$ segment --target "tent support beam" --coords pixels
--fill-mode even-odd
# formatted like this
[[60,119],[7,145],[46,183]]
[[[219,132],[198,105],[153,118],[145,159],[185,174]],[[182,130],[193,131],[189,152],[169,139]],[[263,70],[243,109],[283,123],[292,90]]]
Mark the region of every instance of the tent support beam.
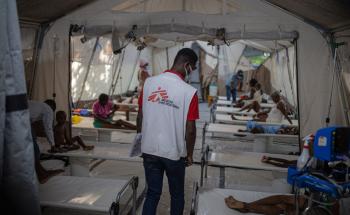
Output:
[[297,100],[297,109],[298,115],[297,113],[298,121],[298,130],[299,128],[298,136],[299,148],[299,152],[300,154],[302,149],[301,140],[301,123],[300,118],[301,120],[300,113],[300,102],[299,85],[299,69],[298,52],[298,41],[296,40],[293,41],[295,49],[295,53],[296,57],[295,56],[296,72],[296,82]]
[[45,35],[50,26],[48,25],[41,25],[38,30],[37,33],[35,40],[35,48],[33,58],[33,65],[31,79],[29,88],[28,92],[28,96],[31,100],[32,99],[33,89],[35,84],[37,67],[40,54],[41,50]]
[[[151,34],[160,34],[177,33],[184,34],[197,37],[197,39],[202,40],[208,40],[208,38],[216,38],[217,34],[217,28],[206,28],[195,26],[180,24],[172,23],[174,24],[166,24],[144,25],[137,26],[137,29],[133,30],[133,33],[139,37],[145,36]],[[241,31],[242,30],[234,32],[226,32],[226,40],[249,39],[274,40],[290,40],[297,39],[299,35],[297,31],[284,31],[280,30],[263,32],[257,32]],[[81,35],[83,34],[87,37],[94,37],[109,34],[112,32],[112,25],[98,25],[96,26],[85,26],[84,32],[78,32],[74,35]],[[121,27],[117,30],[120,37],[124,37],[127,33],[131,31],[131,27]]]
[[[112,96],[114,93],[119,79],[121,79],[120,77],[121,71],[122,73],[122,68],[124,60],[125,53],[125,49],[124,48],[121,56],[121,60],[119,65],[118,70],[117,76],[115,80],[115,84],[113,86],[111,93]],[[122,92],[122,86],[121,88],[121,94]]]

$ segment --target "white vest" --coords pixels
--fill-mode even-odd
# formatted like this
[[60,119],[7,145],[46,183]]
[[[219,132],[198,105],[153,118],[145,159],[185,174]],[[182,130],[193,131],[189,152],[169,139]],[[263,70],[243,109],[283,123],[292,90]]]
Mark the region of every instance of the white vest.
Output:
[[183,81],[178,75],[168,72],[156,76],[147,78],[144,85],[143,92],[143,100],[142,109],[143,113],[141,151],[144,153],[158,156],[174,160],[178,160],[182,157],[186,157],[187,154],[185,138],[186,122],[190,103],[197,90]]
[[265,121],[269,122],[276,123],[281,123],[284,117],[284,115],[282,113],[277,107],[278,104],[274,104],[274,105],[271,109],[271,110],[268,114],[267,120]]

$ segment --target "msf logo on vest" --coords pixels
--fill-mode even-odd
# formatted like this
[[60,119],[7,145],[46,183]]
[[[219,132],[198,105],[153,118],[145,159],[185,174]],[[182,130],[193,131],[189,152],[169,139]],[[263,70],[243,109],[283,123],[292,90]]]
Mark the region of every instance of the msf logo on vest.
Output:
[[152,92],[150,96],[148,98],[148,102],[156,103],[159,104],[164,105],[178,109],[179,107],[171,100],[169,98],[168,94],[166,90],[161,88],[162,87],[158,87],[158,89],[156,91]]

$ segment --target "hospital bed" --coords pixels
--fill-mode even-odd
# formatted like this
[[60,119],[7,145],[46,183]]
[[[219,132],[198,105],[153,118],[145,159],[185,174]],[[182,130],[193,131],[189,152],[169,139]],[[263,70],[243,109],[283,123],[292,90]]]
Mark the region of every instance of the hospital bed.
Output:
[[299,156],[290,155],[276,154],[260,153],[252,152],[234,151],[230,151],[230,153],[213,152],[209,150],[209,146],[206,147],[202,154],[201,163],[201,171],[200,184],[202,187],[204,178],[207,178],[207,172],[208,166],[235,168],[255,170],[260,170],[273,171],[278,172],[287,173],[288,169],[261,162],[262,157],[264,156],[278,158],[282,158],[288,160],[297,160]]
[[289,141],[294,143],[298,143],[299,139],[298,135],[271,134],[264,133],[258,134],[254,134],[247,132],[241,132],[238,130],[246,130],[246,126],[238,125],[219,124],[215,123],[205,123],[203,130],[202,146],[202,150],[204,150],[206,133],[211,133],[212,135],[219,134],[225,134],[232,135],[232,137],[248,138],[253,139],[254,139],[253,150],[255,152],[261,152],[265,153],[267,150],[267,146],[272,143],[274,138],[289,140]]
[[[231,102],[233,101],[222,100],[218,99],[220,100],[217,100],[216,105],[219,106],[232,106],[235,104]],[[263,108],[270,108],[274,107],[275,104],[273,103],[260,103],[260,107]]]
[[[94,144],[94,149],[89,151],[85,151],[81,149],[66,152],[62,153],[49,153],[48,151],[50,147],[46,140],[41,138],[40,140],[38,139],[40,150],[42,154],[49,155],[57,157],[68,157],[71,165],[71,175],[76,176],[89,176],[90,170],[94,168],[106,160],[126,161],[133,162],[142,162],[142,159],[139,157],[129,157],[129,152],[131,145],[116,144],[106,143],[102,143]],[[91,144],[90,142],[86,142],[87,144]],[[91,162],[95,160],[97,162]]]
[[[254,118],[251,116],[235,116],[235,117],[234,121],[231,116],[232,115],[222,114],[216,114],[213,119],[215,124],[216,123],[230,124],[239,125],[246,125],[247,121],[251,120]],[[279,123],[277,122],[260,122],[256,121],[257,124],[266,125],[285,125],[291,127],[298,127],[298,120],[292,120],[292,126],[287,120],[283,120],[283,121]]]
[[137,197],[138,177],[133,177],[128,180],[104,179],[98,178],[67,176],[56,176],[51,178],[45,183],[39,185],[39,197],[41,206],[43,211],[54,208],[56,212],[59,211],[63,214],[75,212],[79,212],[83,214],[106,214],[113,215],[130,214],[135,215],[137,206]]
[[[218,96],[217,99],[220,100],[227,101],[227,97],[225,96]],[[238,96],[237,95],[236,100],[239,100],[241,98]]]
[[210,118],[211,122],[214,122],[215,116],[218,114],[225,114],[229,115],[233,114],[236,116],[249,116],[251,117],[257,113],[253,110],[252,110],[248,112],[247,110],[241,111],[240,112],[241,108],[229,107],[221,106],[217,106],[214,104],[210,109]]
[[[277,193],[260,192],[252,191],[248,191],[228,189],[222,189],[216,188],[212,189],[206,188],[200,188],[196,182],[194,185],[192,195],[191,210],[190,215],[205,215],[209,214],[232,215],[237,215],[242,214],[235,210],[228,208],[225,203],[225,198],[231,195],[239,200],[246,202],[250,202],[258,200],[262,198],[269,197],[267,196],[277,195]],[[245,213],[248,215],[254,213]]]
[[[114,132],[121,133],[132,134],[133,136],[135,132],[136,134],[136,130],[121,129],[101,128],[95,128],[93,125],[94,119],[90,117],[81,117],[82,119],[79,123],[75,124],[72,125],[72,136],[81,136],[86,138],[91,139],[98,141],[102,141],[111,142],[113,136],[112,136]],[[130,123],[136,124],[136,122],[132,122]]]
[[216,114],[219,113],[233,114],[238,115],[245,115],[252,116],[256,114],[257,113],[253,110],[252,110],[248,112],[247,110],[241,111],[240,112],[241,108],[229,107],[222,106],[218,106],[215,108],[215,112]]
[[138,108],[138,104],[128,103],[113,103],[119,106],[126,106],[130,108]]

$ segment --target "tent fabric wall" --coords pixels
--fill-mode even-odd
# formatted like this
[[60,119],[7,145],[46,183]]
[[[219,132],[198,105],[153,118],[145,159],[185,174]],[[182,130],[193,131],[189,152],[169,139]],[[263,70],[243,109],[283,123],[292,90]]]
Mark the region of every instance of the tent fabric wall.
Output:
[[[200,27],[204,25],[206,27],[215,28],[219,26],[224,27],[229,31],[262,32],[272,32],[289,31],[297,31],[299,35],[297,50],[297,57],[298,82],[301,134],[302,136],[315,131],[320,127],[325,126],[324,119],[328,111],[328,102],[330,94],[330,83],[331,75],[329,66],[331,61],[330,56],[330,50],[326,40],[318,30],[293,16],[268,4],[263,1],[255,0],[248,1],[242,0],[231,0],[236,6],[237,10],[224,15],[214,14],[204,14],[192,13],[185,8],[185,10],[172,12],[128,13],[122,13],[119,11],[110,11],[111,8],[125,1],[117,0],[99,0],[55,22],[50,30],[45,37],[43,47],[40,57],[35,94],[35,98],[42,100],[48,97],[52,94],[52,90],[48,83],[51,83],[48,74],[52,66],[52,53],[50,41],[54,34],[59,38],[60,50],[62,54],[57,61],[60,66],[59,71],[61,77],[56,91],[61,93],[57,97],[59,109],[63,106],[68,107],[68,103],[69,88],[67,87],[69,79],[68,67],[69,63],[68,58],[68,30],[70,24],[85,24],[89,26],[100,24],[105,25],[112,25],[114,21],[116,26],[130,27],[134,24],[168,24],[175,23],[184,25],[189,24]],[[344,124],[343,117],[338,114],[344,111],[340,111],[339,99],[335,95],[331,113],[331,124]],[[173,40],[184,35],[173,33],[158,35],[151,35],[154,37]],[[156,4],[152,6],[157,11],[162,11],[162,4]],[[192,5],[198,8],[202,7],[207,3],[201,1],[201,5]]]
[[350,30],[344,30],[346,31],[341,31],[336,33],[334,36],[335,38],[335,42],[342,44],[338,49],[337,51],[337,55],[338,63],[342,80],[344,84],[344,88],[343,90],[345,91],[343,95],[345,97],[344,99],[346,103],[344,105],[345,112],[344,113],[348,118],[348,123],[350,120],[350,35]]
[[26,93],[25,80],[19,28],[16,7],[16,1],[8,0],[0,0],[0,26],[2,30],[0,32],[0,62],[0,202],[0,210],[5,213],[9,211],[12,214],[40,214],[40,209],[38,195],[38,190],[34,166],[34,155]]
[[[286,97],[289,103],[296,107],[297,105],[297,93],[296,76],[295,57],[295,51],[293,46],[289,48],[280,50],[272,54],[271,56],[264,64],[271,72],[271,81],[272,87],[276,90],[281,91],[281,94]],[[290,70],[290,74],[289,75],[288,66]],[[288,56],[286,55],[288,50]],[[289,57],[289,62],[287,61]]]

